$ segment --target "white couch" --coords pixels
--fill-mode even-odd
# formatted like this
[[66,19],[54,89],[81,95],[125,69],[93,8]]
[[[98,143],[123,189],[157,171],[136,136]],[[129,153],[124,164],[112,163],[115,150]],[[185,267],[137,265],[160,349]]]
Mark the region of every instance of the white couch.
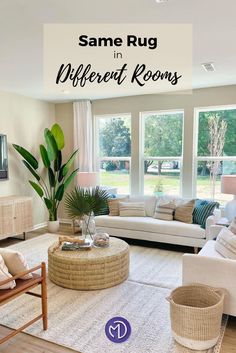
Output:
[[215,249],[215,241],[211,241],[213,240],[207,242],[201,251],[197,255],[191,254],[183,254],[183,274],[182,278],[183,284],[198,283],[209,285],[215,287],[220,287],[226,289],[226,295],[224,305],[224,313],[231,315],[236,316],[236,260],[227,259],[220,255]]
[[155,209],[157,198],[156,196],[134,196],[129,198],[129,202],[145,202],[146,217],[125,217],[104,215],[95,217],[96,227],[99,230],[106,232],[110,235],[119,237],[137,239],[166,243],[183,245],[188,246],[192,246],[196,248],[201,247],[209,240],[214,238],[215,234],[211,232],[211,226],[216,223],[216,216],[210,216],[207,220],[206,225],[206,229],[202,229],[198,224],[189,224],[177,221],[166,221],[152,218]]

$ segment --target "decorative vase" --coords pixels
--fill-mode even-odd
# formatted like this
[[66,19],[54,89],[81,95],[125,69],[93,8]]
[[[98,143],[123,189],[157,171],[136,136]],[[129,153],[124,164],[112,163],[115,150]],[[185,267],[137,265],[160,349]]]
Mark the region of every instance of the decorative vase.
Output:
[[92,241],[94,237],[94,235],[96,232],[96,230],[94,216],[93,211],[92,213],[88,215],[84,215],[82,220],[81,221],[82,238],[85,239],[89,239],[89,237]]
[[48,221],[48,230],[50,233],[54,233],[58,232],[60,225],[59,220],[55,221]]

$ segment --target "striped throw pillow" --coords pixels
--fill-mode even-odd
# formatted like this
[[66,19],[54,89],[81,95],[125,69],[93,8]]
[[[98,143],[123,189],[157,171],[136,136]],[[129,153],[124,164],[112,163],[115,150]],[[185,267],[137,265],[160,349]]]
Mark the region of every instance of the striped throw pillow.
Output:
[[108,202],[109,212],[109,216],[119,216],[119,202],[123,200],[124,201],[128,200],[127,199],[126,197],[124,198],[108,199],[107,202]]
[[219,203],[218,202],[203,200],[196,200],[195,207],[193,213],[193,223],[198,224],[204,229],[206,228],[206,221],[209,216],[213,215],[214,209],[219,207]]
[[229,228],[228,229],[233,233],[236,235],[236,217],[234,217],[234,218],[230,224]]
[[174,202],[172,201],[169,202],[157,201],[157,203],[155,211],[153,218],[159,219],[162,220],[172,221],[173,219],[174,211],[176,206]]
[[224,257],[236,260],[236,238],[235,234],[228,229],[227,228],[223,228],[217,237],[215,244],[215,250],[220,253]]
[[176,207],[174,215],[174,219],[180,221],[180,222],[189,223],[191,224],[193,219],[193,217],[192,216],[195,204],[195,200],[194,199],[192,200],[181,203],[178,205]]
[[144,217],[146,216],[145,207],[145,203],[143,202],[119,202],[119,212],[121,217]]

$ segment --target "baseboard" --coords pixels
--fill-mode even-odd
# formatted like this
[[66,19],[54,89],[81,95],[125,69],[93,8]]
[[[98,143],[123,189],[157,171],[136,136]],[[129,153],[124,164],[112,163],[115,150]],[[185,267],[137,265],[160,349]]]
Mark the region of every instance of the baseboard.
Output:
[[42,222],[44,223],[40,223],[33,226],[33,230],[36,230],[47,226],[47,222]]

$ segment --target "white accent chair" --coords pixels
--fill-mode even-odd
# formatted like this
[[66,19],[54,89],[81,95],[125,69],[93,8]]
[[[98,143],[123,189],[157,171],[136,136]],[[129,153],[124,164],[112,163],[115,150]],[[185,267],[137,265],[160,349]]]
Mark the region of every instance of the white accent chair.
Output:
[[[197,255],[191,254],[183,254],[183,268],[182,279],[183,285],[193,283],[199,283],[209,285],[215,287],[220,287],[226,289],[226,294],[224,306],[224,313],[229,315],[236,316],[236,260],[232,260],[224,257],[219,254],[215,249],[215,241],[211,240],[206,243],[202,249]],[[217,227],[215,230],[217,234]]]

